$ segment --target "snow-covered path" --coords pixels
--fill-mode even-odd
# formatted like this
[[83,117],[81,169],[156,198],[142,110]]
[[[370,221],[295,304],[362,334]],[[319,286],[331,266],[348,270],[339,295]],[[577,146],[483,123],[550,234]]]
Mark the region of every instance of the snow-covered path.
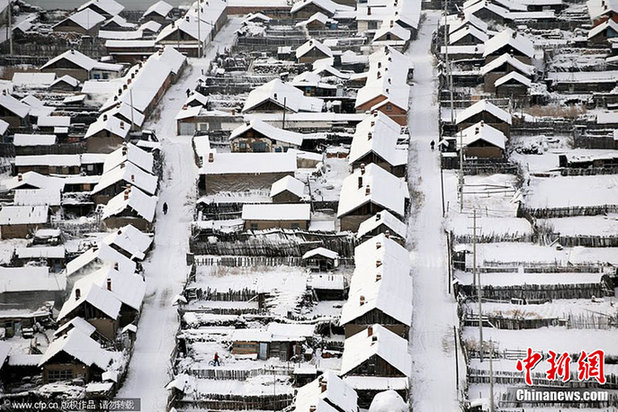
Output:
[[[414,65],[414,82],[412,87],[409,117],[410,145],[409,182],[413,199],[408,237],[412,250],[414,297],[413,319],[410,340],[413,369],[411,383],[411,402],[414,411],[459,411],[456,388],[453,327],[457,322],[455,301],[448,294],[448,278],[446,248],[446,239],[442,227],[439,159],[437,153],[430,150],[430,140],[438,141],[438,115],[437,88],[434,59],[430,51],[432,33],[436,28],[439,15],[436,11],[428,11],[420,29],[417,40],[413,41],[407,53]],[[466,372],[460,364],[460,377]]]
[[[163,179],[160,186],[155,233],[154,248],[144,265],[147,290],[138,326],[137,338],[126,381],[117,396],[124,398],[141,398],[141,411],[165,411],[168,393],[164,387],[171,379],[170,355],[174,346],[178,323],[176,308],[172,304],[173,297],[180,293],[188,271],[186,256],[196,194],[197,168],[195,164],[190,136],[176,136],[175,117],[184,102],[186,89],[194,89],[202,67],[208,67],[210,61],[216,54],[217,49],[230,46],[234,38],[234,32],[240,27],[240,19],[234,18],[222,29],[208,48],[203,59],[192,59],[180,80],[168,90],[160,104],[160,118],[146,126],[155,130],[158,137],[162,142],[162,154],[164,161]],[[169,211],[167,215],[162,215],[161,208],[164,202],[168,203]]]

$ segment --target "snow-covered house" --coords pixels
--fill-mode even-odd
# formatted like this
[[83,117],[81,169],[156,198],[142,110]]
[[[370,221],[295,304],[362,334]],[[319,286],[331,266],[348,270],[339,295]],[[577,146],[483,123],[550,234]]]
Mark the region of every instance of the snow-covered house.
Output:
[[135,186],[128,186],[125,190],[109,200],[103,208],[101,217],[108,228],[118,228],[130,224],[143,231],[149,231],[154,220],[157,198],[156,196],[150,196]]
[[333,53],[330,48],[319,41],[315,39],[311,39],[299,46],[295,51],[296,61],[299,63],[312,63],[317,60],[332,57]]
[[[520,75],[516,78],[524,77],[528,79],[529,82],[537,70],[531,65],[524,63],[510,54],[504,52],[504,54],[490,61],[481,68],[481,73],[484,79],[484,90],[489,93],[496,91],[496,81],[512,73],[516,73]],[[520,95],[516,95],[518,98]]]
[[508,28],[498,33],[485,42],[485,49],[483,55],[486,64],[506,53],[527,64],[531,64],[532,59],[534,55],[534,44],[530,38],[512,29]]
[[411,32],[400,25],[393,20],[385,20],[382,24],[376,31],[373,37],[372,44],[377,45],[388,45],[399,50],[405,50],[411,37]]
[[53,30],[56,32],[73,32],[93,36],[97,36],[100,26],[105,20],[104,16],[90,9],[83,9],[71,15],[53,26]]
[[335,82],[324,80],[323,81],[322,76],[312,71],[306,71],[294,77],[291,83],[292,85],[302,91],[305,95],[310,96],[325,97],[334,96],[337,94],[338,86]]
[[200,170],[200,178],[198,187],[203,194],[213,194],[221,192],[251,190],[269,190],[274,182],[288,175],[293,176],[297,168],[296,154],[290,153],[218,153],[210,151],[203,160]]
[[104,241],[91,247],[77,257],[67,263],[66,268],[66,272],[67,276],[76,276],[92,272],[92,268],[96,269],[106,265],[110,265],[120,271],[128,273],[134,273],[137,268],[137,264],[115,248]]
[[153,242],[152,235],[143,232],[129,224],[114,231],[110,234],[103,238],[102,242],[108,245],[131,260],[143,260],[146,254],[149,250]]
[[97,80],[115,78],[120,76],[123,69],[123,65],[97,61],[76,50],[71,49],[51,59],[40,68],[41,72],[55,73],[57,77],[68,75],[80,81],[85,81],[91,79]]
[[618,38],[618,22],[611,19],[609,19],[604,22],[594,27],[589,31],[587,36],[588,42],[592,45],[597,45],[608,46],[610,39]]
[[84,137],[86,138],[87,151],[91,153],[110,153],[116,149],[124,143],[130,131],[131,124],[124,121],[117,117],[107,113],[102,113],[95,122],[91,123]]
[[355,248],[355,261],[356,267],[351,281],[348,299],[343,307],[340,323],[345,328],[345,336],[349,337],[363,330],[369,325],[377,323],[402,337],[407,339],[412,319],[412,279],[410,275],[411,266],[407,250],[393,239],[381,234],[364,242]]
[[18,100],[12,96],[4,92],[0,96],[0,120],[6,122],[10,128],[17,128],[28,125],[29,120],[28,116],[31,110],[30,106]]
[[303,92],[291,85],[284,83],[279,79],[274,79],[267,83],[255,88],[250,92],[245,101],[242,113],[254,113],[259,112],[264,113],[285,111],[290,113],[303,112],[321,112],[325,103],[320,99],[315,97],[304,96]]
[[0,211],[0,234],[2,239],[19,238],[26,238],[32,232],[39,228],[47,227],[49,218],[49,207],[46,205],[37,205],[35,206],[4,206]]
[[21,267],[0,267],[0,293],[3,304],[9,306],[14,305],[24,307],[31,305],[38,305],[42,301],[46,299],[56,300],[61,299],[66,292],[66,276],[55,272],[50,272],[49,267],[45,266],[23,266]]
[[89,9],[105,17],[106,18],[110,18],[119,14],[124,10],[124,6],[114,0],[89,0],[78,7],[77,11],[80,11]]
[[411,358],[408,352],[408,341],[378,324],[375,324],[345,340],[341,366],[341,376],[344,376],[344,381],[352,386],[358,394],[360,407],[368,407],[375,394],[381,391],[385,379],[403,398],[407,399],[408,378],[411,373]]
[[293,412],[358,412],[358,407],[357,402],[358,396],[352,387],[331,371],[328,371],[316,379],[298,389],[295,400]]
[[405,177],[408,153],[407,150],[397,148],[397,142],[401,133],[401,129],[399,125],[386,115],[381,112],[375,111],[358,124],[352,140],[349,157],[349,163],[354,169],[358,168],[362,165],[375,164],[381,167],[396,176],[401,177]]
[[325,272],[336,268],[339,264],[339,254],[336,252],[323,247],[317,247],[319,248],[312,249],[306,252],[302,257],[303,265],[315,271]]
[[309,225],[311,210],[310,204],[306,203],[302,204],[243,204],[241,217],[244,222],[244,230],[261,230],[275,228],[298,230],[306,230]]
[[143,170],[145,173],[153,174],[154,162],[154,158],[152,154],[131,143],[125,144],[108,155],[105,155],[105,159],[103,165],[103,173],[108,172],[124,163],[129,162]]
[[43,369],[43,383],[49,383],[77,379],[81,379],[86,382],[100,379],[102,373],[108,369],[114,358],[114,354],[102,348],[101,345],[79,328],[74,328],[66,334],[56,339],[50,344],[37,365]]
[[479,1],[470,5],[464,9],[464,14],[467,16],[473,16],[480,20],[487,22],[493,22],[496,24],[504,24],[510,21],[511,17],[508,9],[497,4],[483,1]]
[[362,242],[380,234],[382,234],[404,245],[407,235],[407,225],[389,212],[384,210],[367,219],[360,224],[357,233],[357,238]]
[[504,158],[505,144],[507,139],[503,132],[481,121],[458,132],[457,139],[457,150],[464,150],[464,155],[468,158]]
[[322,30],[327,28],[331,25],[336,23],[336,21],[328,18],[329,17],[320,12],[317,12],[311,16],[307,19],[296,24],[295,27],[304,27],[309,30]]
[[370,164],[362,168],[357,169],[349,176],[344,179],[342,186],[338,208],[337,216],[340,220],[340,230],[356,231],[361,223],[378,212],[386,209],[399,218],[404,218],[409,193],[405,180],[396,177],[377,165]]
[[56,77],[54,73],[26,72],[18,72],[13,74],[12,82],[15,87],[26,89],[43,89],[49,87],[54,81]]
[[69,75],[64,75],[57,78],[49,85],[49,89],[55,91],[70,91],[70,92],[74,91],[79,87],[80,81],[73,77]]
[[169,20],[170,14],[173,8],[170,4],[162,0],[151,5],[144,13],[141,18],[142,21],[154,21],[163,24]]
[[254,355],[263,360],[271,358],[277,358],[282,361],[289,361],[292,357],[297,356],[302,354],[302,345],[308,338],[313,336],[316,325],[304,324],[294,324],[271,322],[266,329],[236,329],[231,336],[232,340],[232,354],[239,355]]
[[458,29],[454,31],[449,33],[449,46],[477,45],[485,43],[489,37],[487,33],[477,28],[471,24],[467,24],[463,23]]
[[351,10],[350,6],[355,3],[350,3],[349,5],[337,3],[331,0],[300,0],[293,4],[290,10],[291,15],[295,19],[307,19],[319,12],[329,17],[333,17],[338,11],[344,11]]
[[506,111],[498,107],[492,103],[486,100],[481,100],[458,113],[456,117],[457,130],[462,130],[481,121],[503,132],[507,138],[510,137],[510,129],[512,121],[511,115]]
[[158,185],[158,178],[140,168],[131,162],[125,161],[112,169],[105,171],[91,193],[96,204],[106,204],[113,197],[124,190],[128,187],[134,187],[139,189],[149,195],[155,195]]
[[496,96],[506,98],[524,98],[527,96],[532,83],[530,79],[517,72],[511,72],[495,80],[494,84]]
[[297,203],[305,198],[305,183],[289,175],[278,180],[272,184],[270,192],[270,197],[273,203]]
[[124,31],[133,30],[138,26],[134,23],[129,23],[123,16],[117,15],[110,18],[104,22],[101,26],[101,30],[114,31],[112,30]]
[[80,155],[76,154],[50,154],[46,155],[19,155],[15,157],[14,163],[15,173],[20,174],[26,173],[31,171],[47,175],[51,174],[70,175],[80,174],[81,170],[81,162]]
[[254,119],[244,124],[233,130],[229,137],[231,150],[233,152],[285,152],[289,149],[299,149],[303,142],[304,134],[277,128],[259,119]]
[[618,21],[618,1],[614,0],[588,0],[586,4],[590,19],[595,27],[596,26],[608,20]]

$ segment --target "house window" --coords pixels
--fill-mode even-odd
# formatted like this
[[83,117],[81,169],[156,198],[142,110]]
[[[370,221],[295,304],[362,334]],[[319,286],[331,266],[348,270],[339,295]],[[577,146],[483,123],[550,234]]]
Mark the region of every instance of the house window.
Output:
[[298,223],[295,222],[290,224],[291,229],[298,230],[296,229],[300,229],[300,227]]
[[267,151],[267,147],[265,142],[254,142],[250,145],[252,146],[252,151],[255,152],[265,152]]
[[49,383],[50,382],[61,381],[69,380],[73,379],[73,371],[70,369],[66,369],[64,370],[49,370],[47,374]]
[[256,223],[251,223],[250,225],[250,229],[253,230],[257,230],[258,228],[258,224]]
[[373,30],[377,29],[377,21],[369,21],[368,24],[368,28],[369,30]]
[[391,40],[391,35],[392,34],[388,33],[386,35],[386,40]]
[[93,75],[93,79],[98,80],[102,79],[101,78],[100,74],[98,73],[94,73]]
[[281,147],[277,147],[273,150],[276,152],[282,152],[282,148]]
[[394,109],[393,108],[392,104],[387,104],[385,108],[386,111],[390,112]]
[[239,149],[242,150],[246,150],[247,148],[247,143],[244,141],[240,141],[239,144]]

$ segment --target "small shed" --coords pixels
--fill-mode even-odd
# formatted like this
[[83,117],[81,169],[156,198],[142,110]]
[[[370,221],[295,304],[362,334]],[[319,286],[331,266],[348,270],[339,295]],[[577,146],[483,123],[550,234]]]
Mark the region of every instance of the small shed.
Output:
[[319,271],[323,272],[337,268],[339,265],[339,255],[338,253],[323,247],[318,247],[307,252],[302,256],[303,264],[313,271]]

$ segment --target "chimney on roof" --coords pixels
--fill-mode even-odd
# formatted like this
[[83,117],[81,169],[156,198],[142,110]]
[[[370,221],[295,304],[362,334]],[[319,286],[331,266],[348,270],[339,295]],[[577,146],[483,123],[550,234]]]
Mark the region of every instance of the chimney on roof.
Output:
[[121,96],[122,94],[122,89],[120,89],[122,88],[118,89],[118,96]]
[[71,54],[75,54],[75,50],[72,48],[70,51]]
[[163,53],[163,49],[159,49],[158,52],[159,55],[162,55]]
[[372,132],[368,132],[367,136],[368,140],[371,140],[372,138]]
[[124,84],[122,88],[123,90],[127,90],[127,86],[128,88],[127,84]]
[[367,15],[371,15],[371,8],[369,5],[367,8]]
[[125,126],[124,128],[124,123],[122,120],[120,123],[120,128],[124,130]]
[[122,156],[126,156],[128,152],[128,149],[125,143],[122,147],[121,151],[122,155]]
[[514,31],[512,33],[512,38],[516,38],[517,37],[517,33],[518,32]]
[[136,72],[132,72],[131,74],[131,78],[134,79],[136,75]]
[[376,221],[380,221],[381,219],[381,213],[377,213],[376,216]]
[[381,60],[380,62],[379,60],[377,67],[380,68],[381,68],[382,64]]
[[309,412],[316,412],[316,407],[315,405],[311,405],[309,408]]
[[103,114],[103,121],[107,121],[108,119],[108,115],[107,114]]
[[108,291],[112,291],[112,280],[111,278],[107,278],[106,285]]
[[376,268],[382,266],[382,261],[380,260],[376,260]]
[[326,392],[327,388],[327,385],[325,381],[321,381],[320,383],[321,393],[322,393]]
[[376,245],[376,250],[380,249],[382,246],[381,242],[377,241],[379,242],[376,242],[375,247]]
[[130,85],[132,82],[132,78],[128,78],[127,81],[127,85]]
[[118,96],[114,96],[114,102],[118,101]]
[[372,120],[370,123],[370,127],[374,127],[375,125],[375,121]]
[[388,78],[387,82],[390,84],[391,84],[391,78]]
[[364,177],[360,176],[358,178],[358,187],[359,189],[363,187],[363,178]]
[[186,21],[189,22],[190,22],[190,20],[189,16],[186,16]]
[[210,151],[208,157],[208,161],[209,163],[213,163],[214,161],[214,152]]
[[368,194],[369,196],[371,192],[370,185],[366,185],[365,189],[365,193],[366,197]]
[[382,275],[379,273],[377,274],[376,275],[376,279],[375,277],[376,282],[380,281],[382,279]]
[[392,19],[390,22],[390,28],[393,28],[394,22]]
[[127,201],[129,200],[130,191],[130,187],[127,187],[127,189],[125,189],[124,194],[124,200]]
[[377,73],[377,79],[380,79],[381,77],[381,73],[379,70]]
[[477,126],[475,129],[475,134],[478,135],[480,131],[480,128]]
[[388,230],[386,230],[384,234],[386,239],[389,239],[390,237],[390,231]]
[[182,107],[182,110],[187,110],[188,109],[188,105],[186,104],[185,103]]
[[364,175],[365,171],[365,164],[363,163],[361,163],[360,167],[361,175]]
[[117,262],[115,262],[113,266],[114,269],[117,270],[119,269],[119,263]]
[[378,337],[374,335],[373,335],[372,338],[372,343],[373,345],[376,341],[377,343]]
[[367,336],[370,337],[373,335],[373,329],[372,325],[369,325],[367,329]]
[[18,174],[17,178],[18,182],[19,182],[23,181],[23,176],[20,172],[20,174]]
[[362,306],[365,304],[365,296],[361,295],[359,299],[359,303],[361,307]]
[[76,301],[80,299],[81,297],[81,290],[78,288],[76,288],[75,291],[75,299]]
[[135,180],[135,175],[133,174],[131,174],[131,181],[134,182]]

